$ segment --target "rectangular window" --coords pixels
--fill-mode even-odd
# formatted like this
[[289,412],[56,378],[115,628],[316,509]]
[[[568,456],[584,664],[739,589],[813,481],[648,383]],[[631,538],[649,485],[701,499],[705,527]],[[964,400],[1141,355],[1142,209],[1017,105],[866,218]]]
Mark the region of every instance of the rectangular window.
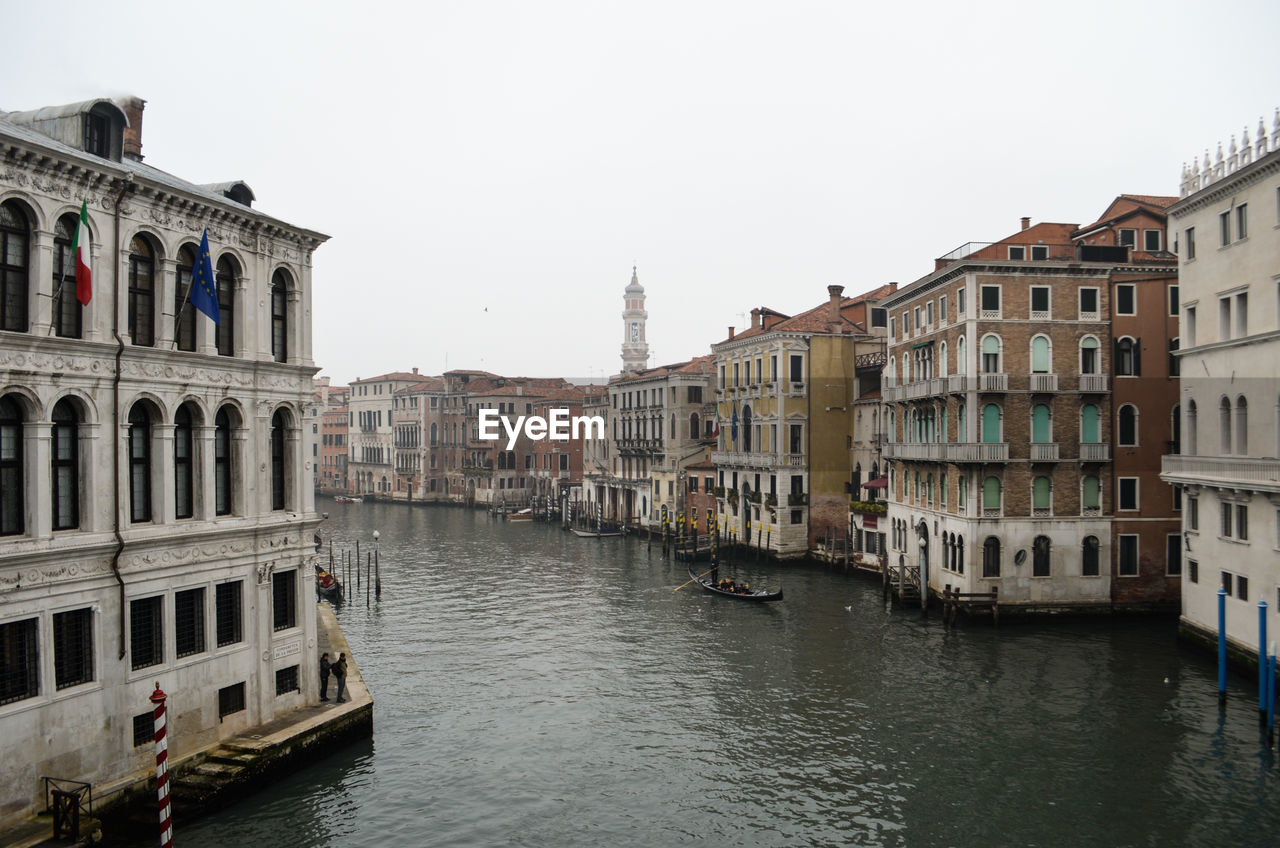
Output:
[[1048,247],[1045,245],[1033,245],[1031,248],[1031,259],[1034,261],[1040,261],[1048,259]]
[[1186,258],[1188,261],[1196,259],[1195,228],[1191,227],[1185,230],[1185,238]]
[[1234,576],[1232,573],[1225,571],[1221,571],[1220,574],[1221,578],[1220,585],[1222,589],[1226,592],[1228,596],[1234,594]]
[[132,720],[133,744],[135,748],[154,743],[154,714],[149,711],[134,715]]
[[1247,576],[1243,575],[1237,575],[1236,580],[1236,597],[1244,602],[1249,600],[1249,580]]
[[882,307],[871,307],[871,328],[882,328],[886,327],[887,321],[887,309]]
[[285,668],[279,669],[275,672],[276,688],[276,695],[278,696],[294,692],[300,692],[299,681],[299,666],[296,665]]
[[1116,285],[1116,315],[1136,315],[1135,286],[1131,284]]
[[1198,562],[1191,560],[1187,560],[1187,578],[1192,583],[1198,583]]
[[0,704],[6,704],[37,696],[39,692],[38,625],[38,619],[32,618],[0,625]]
[[901,316],[902,322],[903,338],[909,338],[911,333],[910,313],[908,311],[904,311]]
[[1098,288],[1082,288],[1078,290],[1079,296],[1079,311],[1081,320],[1096,320],[1099,312],[1098,293]]
[[896,318],[889,318],[889,327],[888,334],[891,339],[896,338]]
[[935,311],[935,305],[933,301],[926,302],[926,324],[931,326],[934,322],[935,318],[934,309]]
[[1025,246],[1008,246],[1008,259],[1014,261],[1020,261],[1025,260]]
[[273,630],[278,631],[296,626],[296,569],[273,573]]
[[1235,504],[1236,526],[1236,538],[1242,541],[1248,541],[1248,506],[1245,504]]
[[1117,244],[1121,246],[1127,246],[1132,247],[1136,246],[1136,229],[1126,228],[1120,228],[1118,231]]
[[163,662],[162,596],[133,600],[130,605],[130,641],[132,669],[138,669],[158,664]]
[[174,596],[175,620],[175,649],[177,658],[204,652],[206,648],[205,623],[205,592],[204,587],[176,592]]
[[1119,544],[1119,576],[1137,576],[1139,572],[1138,542],[1140,538],[1136,535],[1122,535],[1118,536]]
[[1149,230],[1144,230],[1144,249],[1149,252],[1157,252],[1162,250],[1162,234],[1160,230]]
[[919,306],[913,308],[913,331],[919,333],[922,327],[921,316],[921,310]]
[[1166,574],[1170,576],[1180,576],[1182,573],[1182,537],[1178,534],[1167,534],[1167,540],[1166,563]]
[[1001,309],[1001,291],[999,286],[995,285],[983,285],[981,288],[981,304],[980,308],[983,313],[994,313],[998,315]]
[[1139,480],[1135,477],[1120,477],[1118,481],[1118,509],[1123,510],[1137,510],[1139,506],[1138,484]]
[[1247,204],[1240,204],[1236,209],[1236,240],[1246,239],[1248,235],[1247,210]]
[[1046,319],[1050,317],[1050,291],[1049,287],[1037,286],[1031,286],[1031,318],[1036,319]]
[[790,355],[790,381],[794,383],[797,382],[803,382],[803,357],[800,355]]
[[233,580],[229,583],[219,583],[214,592],[214,618],[218,632],[218,648],[244,641],[244,623],[241,611],[241,597],[243,593],[244,580]]
[[55,685],[58,690],[93,681],[94,677],[93,628],[93,610],[88,608],[53,614],[54,659],[55,663]]
[[802,510],[796,509],[792,509],[790,517],[790,523],[794,525],[798,525],[803,523],[803,517]]
[[789,453],[794,454],[798,454],[802,453],[802,425],[797,424],[793,424],[789,426]]
[[1228,503],[1220,503],[1220,535],[1225,538],[1231,538],[1233,534],[1234,516],[1233,505]]
[[1227,246],[1231,240],[1231,232],[1230,211],[1220,213],[1220,246]]
[[219,703],[219,721],[227,716],[245,710],[245,683],[241,682],[236,684],[219,689],[218,697]]
[[944,324],[948,322],[947,300],[947,296],[944,295],[939,298],[939,321]]
[[962,288],[957,290],[957,307],[958,315],[964,315],[966,308],[966,289]]

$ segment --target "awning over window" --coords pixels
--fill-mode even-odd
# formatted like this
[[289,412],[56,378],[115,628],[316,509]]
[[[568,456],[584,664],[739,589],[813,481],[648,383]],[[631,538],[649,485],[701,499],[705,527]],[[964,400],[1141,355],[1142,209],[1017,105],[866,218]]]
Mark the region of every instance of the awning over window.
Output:
[[887,477],[878,477],[863,484],[863,488],[872,489],[884,489],[888,488],[888,482]]

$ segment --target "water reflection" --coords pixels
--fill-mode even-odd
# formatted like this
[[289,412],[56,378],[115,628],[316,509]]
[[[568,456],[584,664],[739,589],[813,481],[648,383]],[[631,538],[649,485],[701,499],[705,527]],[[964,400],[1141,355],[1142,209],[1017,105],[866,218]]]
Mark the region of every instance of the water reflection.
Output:
[[358,663],[376,697],[376,743],[346,748],[248,802],[177,831],[183,845],[223,845],[269,839],[273,845],[958,845],[1157,845],[1264,844],[1279,824],[1274,757],[1260,750],[1248,681],[1240,680],[1223,718],[1216,705],[1213,669],[1203,656],[1178,649],[1171,622],[1100,620],[944,630],[936,620],[885,608],[875,584],[815,568],[742,564],[726,574],[766,586],[785,585],[786,601],[771,606],[739,603],[674,587],[688,579],[684,567],[662,560],[660,547],[637,539],[584,540],[542,525],[493,523],[481,512],[335,504],[324,532],[341,551],[379,531],[383,597],[366,608],[363,595],[338,612]]

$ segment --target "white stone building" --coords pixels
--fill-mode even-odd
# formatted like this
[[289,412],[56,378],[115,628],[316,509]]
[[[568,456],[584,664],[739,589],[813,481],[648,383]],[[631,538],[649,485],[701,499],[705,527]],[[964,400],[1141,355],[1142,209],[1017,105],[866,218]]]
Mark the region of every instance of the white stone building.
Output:
[[[100,100],[0,115],[0,534],[0,821],[20,816],[44,804],[41,777],[89,781],[97,801],[154,769],[150,696],[157,684],[169,694],[169,746],[177,757],[317,700],[316,624],[310,556],[319,519],[313,507],[309,407],[312,398],[311,277],[313,251],[328,238],[252,210],[253,194],[243,182],[196,186],[141,162],[142,100]],[[183,303],[206,229],[221,321],[216,324]],[[91,238],[92,297],[83,307],[77,300],[72,244],[83,202]]]
[[415,367],[411,373],[397,372],[352,381],[348,405],[350,414],[349,427],[350,456],[348,466],[352,489],[357,494],[373,494],[390,496],[394,488],[396,476],[394,461],[394,397],[396,393],[423,380]]
[[1240,148],[1233,137],[1227,157],[1219,144],[1215,163],[1208,158],[1183,172],[1181,199],[1169,209],[1169,241],[1178,247],[1182,328],[1180,351],[1182,432],[1180,455],[1165,457],[1162,477],[1183,490],[1184,578],[1182,582],[1182,625],[1186,630],[1216,639],[1218,633],[1217,592],[1226,589],[1226,631],[1232,647],[1256,655],[1259,638],[1258,602],[1268,602],[1268,641],[1280,635],[1280,416],[1280,110],[1269,139],[1261,121],[1252,143],[1246,130]]

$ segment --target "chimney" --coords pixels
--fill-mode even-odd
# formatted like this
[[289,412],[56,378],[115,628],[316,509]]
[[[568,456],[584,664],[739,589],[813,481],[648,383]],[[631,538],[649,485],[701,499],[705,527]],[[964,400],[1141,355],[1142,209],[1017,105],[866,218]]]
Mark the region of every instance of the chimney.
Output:
[[1021,218],[1021,229],[1025,231],[1030,227],[1031,218],[1029,216],[1025,216]]
[[419,368],[417,367],[413,367],[411,372],[415,375],[419,375]]
[[136,97],[129,97],[121,100],[118,104],[126,114],[129,125],[123,129],[123,145],[122,152],[124,157],[140,162],[143,161],[141,136],[145,101]]
[[760,318],[761,310],[758,308],[753,308],[751,312],[752,320],[751,327],[756,328],[762,326]]
[[840,285],[829,285],[827,288],[829,294],[830,320],[837,324],[841,322],[841,310],[842,294],[844,287]]
[[728,326],[728,340],[733,340],[735,336],[735,326]]

